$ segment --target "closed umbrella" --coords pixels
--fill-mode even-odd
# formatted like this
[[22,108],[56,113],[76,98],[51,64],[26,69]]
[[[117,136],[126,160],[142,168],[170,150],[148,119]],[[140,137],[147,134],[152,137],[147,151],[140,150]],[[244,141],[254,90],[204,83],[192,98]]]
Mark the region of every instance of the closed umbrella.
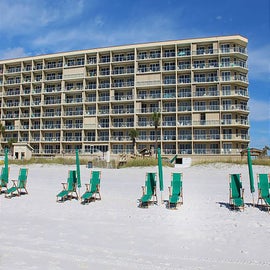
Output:
[[250,188],[250,192],[252,193],[253,201],[253,206],[254,204],[254,194],[255,190],[254,185],[254,179],[253,172],[252,163],[250,151],[250,148],[248,148],[247,151],[247,160],[249,172]]
[[163,169],[162,164],[161,151],[159,147],[157,151],[158,155],[158,165],[159,181],[159,185],[161,193],[161,202],[162,200],[162,192],[164,188],[163,181]]
[[80,150],[76,149],[76,164],[77,180],[77,185],[79,189],[81,187],[81,183],[80,170],[80,164],[79,155],[79,151]]
[[5,151],[4,164],[4,170],[3,179],[7,184],[8,182],[9,169],[8,160],[8,150],[6,147]]

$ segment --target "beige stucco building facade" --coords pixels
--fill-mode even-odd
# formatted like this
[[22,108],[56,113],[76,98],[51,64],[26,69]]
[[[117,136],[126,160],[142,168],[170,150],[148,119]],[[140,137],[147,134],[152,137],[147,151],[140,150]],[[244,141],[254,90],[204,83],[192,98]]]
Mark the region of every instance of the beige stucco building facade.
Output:
[[33,149],[33,154],[54,154],[73,153],[76,148],[80,148],[82,153],[91,153],[95,151],[109,152],[113,154],[134,152],[129,132],[132,128],[136,129],[139,135],[136,140],[137,150],[154,148],[155,142],[155,132],[151,116],[156,111],[160,112],[161,118],[158,134],[158,143],[163,155],[237,155],[241,149],[246,148],[249,142],[248,73],[247,58],[247,39],[239,35],[235,35],[137,44],[59,53],[6,60],[0,60],[0,120],[5,129],[1,139],[2,146],[11,139],[29,144]]

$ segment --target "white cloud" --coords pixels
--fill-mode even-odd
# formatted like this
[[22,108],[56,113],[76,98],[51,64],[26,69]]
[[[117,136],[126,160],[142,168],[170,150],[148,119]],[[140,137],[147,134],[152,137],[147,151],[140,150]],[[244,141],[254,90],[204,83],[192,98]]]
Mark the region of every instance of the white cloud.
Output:
[[96,26],[101,27],[103,26],[105,22],[104,21],[103,17],[101,16],[96,16],[94,21]]
[[270,121],[270,93],[269,95],[265,101],[258,100],[252,99],[249,101],[250,113],[250,119],[254,121]]
[[69,0],[63,1],[43,1],[27,0],[23,1],[17,0],[13,0],[12,3],[8,0],[1,0],[0,3],[1,16],[0,31],[6,32],[10,36],[18,33],[23,34],[27,34],[33,32],[35,32],[38,28],[43,27],[56,22],[61,24],[62,23],[81,14],[84,8],[84,0],[76,1]]
[[24,49],[25,48],[19,47],[15,47],[17,48],[9,48],[3,51],[1,51],[0,55],[0,59],[9,59],[23,57],[27,56],[27,54]]
[[269,81],[270,83],[270,44],[268,44],[263,47],[252,50],[253,49],[249,50],[249,74],[250,78],[258,79],[264,81]]

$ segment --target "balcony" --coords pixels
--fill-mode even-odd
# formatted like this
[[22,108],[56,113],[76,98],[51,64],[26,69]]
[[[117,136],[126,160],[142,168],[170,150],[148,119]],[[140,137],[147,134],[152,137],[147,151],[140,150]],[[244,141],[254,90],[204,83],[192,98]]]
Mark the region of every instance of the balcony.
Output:
[[114,122],[116,123],[112,123],[112,127],[118,128],[133,127],[134,125],[134,123],[132,122]]
[[65,129],[82,129],[83,127],[83,123],[77,123],[75,124],[64,124],[63,127]]
[[113,69],[112,71],[112,75],[118,75],[127,74],[134,73],[134,68],[129,68],[125,69]]
[[131,138],[128,136],[111,136],[110,139],[112,141],[131,141]]
[[161,93],[157,93],[155,94],[138,94],[137,98],[140,99],[160,99],[161,97]]
[[134,108],[123,108],[121,109],[112,109],[111,112],[113,114],[129,114],[134,113]]
[[62,139],[63,141],[68,142],[75,142],[73,141],[81,142],[82,138],[81,136],[64,136]]
[[162,123],[163,127],[167,127],[176,126],[176,121],[163,121]]
[[48,142],[60,142],[60,137],[45,137],[41,140]]
[[83,111],[81,110],[77,111],[68,111],[64,112],[64,116],[82,116],[83,115]]
[[61,124],[44,124],[42,127],[42,129],[60,129],[61,128]]

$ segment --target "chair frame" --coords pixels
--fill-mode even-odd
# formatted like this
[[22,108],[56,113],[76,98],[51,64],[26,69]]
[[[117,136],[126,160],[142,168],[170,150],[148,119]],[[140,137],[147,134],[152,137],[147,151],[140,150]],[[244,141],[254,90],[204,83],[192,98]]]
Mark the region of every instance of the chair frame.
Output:
[[233,210],[238,210],[236,209],[243,210],[243,212],[245,208],[244,201],[244,188],[241,187],[240,190],[240,196],[243,201],[243,205],[241,206],[236,206],[234,202],[233,203],[234,198],[232,196],[232,189],[230,185],[231,183],[231,176],[234,175],[239,175],[240,177],[240,181],[242,186],[242,175],[240,174],[229,174],[229,184],[230,188],[229,203],[232,209],[233,207]]
[[173,202],[172,204],[170,201],[170,200],[173,194],[172,193],[173,189],[172,191],[173,174],[174,174],[176,173],[171,173],[171,186],[168,187],[169,193],[168,208],[171,209],[177,209],[177,206],[182,205],[183,205],[183,183],[182,179],[183,177],[183,173],[179,173],[181,176],[180,180],[182,183],[182,185],[179,196],[179,199],[177,203],[176,202],[174,207],[172,207]]
[[[101,200],[100,187],[100,183],[96,185],[96,190],[90,198],[82,200],[82,198],[83,194],[81,197],[81,203],[87,203],[91,201],[91,199],[94,199],[94,201],[99,200]],[[90,183],[85,184],[86,188],[86,190],[84,194],[91,191],[90,188],[92,184],[91,182],[93,178],[93,172],[95,171],[91,171]],[[99,172],[99,180],[101,180],[101,171],[96,171],[94,172]],[[99,195],[99,196],[97,199],[97,195]]]
[[[265,199],[264,198],[263,196],[262,198],[262,191],[260,187],[260,180],[259,178],[260,174],[257,174],[257,178],[258,194],[258,199],[257,203],[258,207],[259,205],[263,207],[267,208],[268,212],[269,214],[270,212],[270,204],[266,203]],[[270,174],[266,174],[268,179],[268,185],[269,189],[268,192],[270,196]],[[259,201],[261,201],[261,204],[259,204]]]
[[[153,192],[152,196],[150,200],[146,202],[142,202],[142,200],[143,199],[138,199],[139,203],[139,207],[144,208],[148,208],[149,204],[157,204],[158,200],[157,198],[156,185],[153,188]],[[145,178],[145,185],[140,187],[142,188],[142,196],[141,198],[145,195],[146,195],[147,189],[148,174],[154,174],[155,179],[155,183],[157,183],[157,174],[152,172],[147,172]]]
[[[19,178],[21,174],[21,170],[24,169],[26,170],[26,178],[25,180],[13,179],[11,180],[13,183],[12,187],[16,188],[15,190],[9,193],[8,192],[9,189],[6,190],[5,196],[6,198],[10,198],[14,195],[21,196],[22,192],[22,188],[23,189],[25,190],[25,194],[28,194],[28,190],[26,189],[26,185],[28,177],[28,168],[21,168],[19,174],[18,178]],[[20,187],[20,182],[22,181],[24,182],[24,186],[22,187]],[[14,193],[17,192],[17,194]]]
[[[68,173],[68,177],[67,182],[63,183],[61,183],[63,187],[63,190],[59,193],[56,195],[56,200],[57,202],[61,202],[67,200],[72,200],[74,198],[78,200],[79,197],[77,191],[76,186],[76,182],[73,183],[73,187],[72,190],[68,190],[68,183],[69,185],[68,181],[72,181],[69,179],[70,173],[73,170],[69,170]],[[62,197],[58,196],[62,191],[67,191],[67,194],[63,196]],[[77,196],[73,196],[73,193],[77,194],[75,195]],[[60,199],[57,198],[60,197]]]
[[[0,177],[0,195],[2,193],[2,189],[5,188],[6,190],[5,191],[3,190],[5,192],[8,188],[7,189],[8,181],[6,183],[2,178],[2,172],[4,168],[3,166],[2,169]],[[9,179],[10,168],[9,166],[8,169],[8,177]],[[2,183],[5,182],[5,183],[3,186]]]

